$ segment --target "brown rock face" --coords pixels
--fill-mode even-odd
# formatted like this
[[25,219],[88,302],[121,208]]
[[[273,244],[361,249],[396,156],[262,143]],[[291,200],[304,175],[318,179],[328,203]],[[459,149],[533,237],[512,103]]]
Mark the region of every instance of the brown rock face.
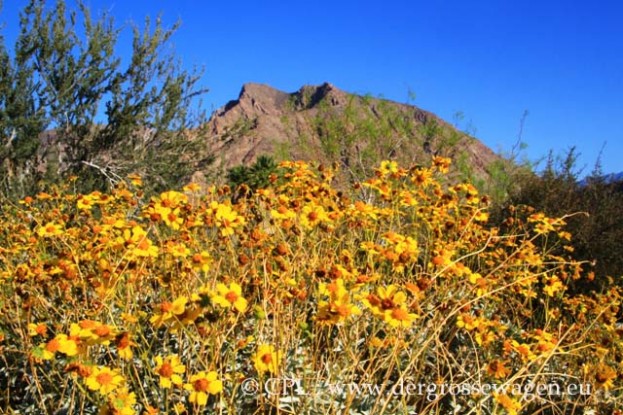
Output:
[[413,106],[376,98],[364,97],[347,93],[328,83],[317,86],[305,86],[293,93],[282,92],[267,85],[251,83],[244,85],[237,100],[231,101],[214,113],[208,122],[208,151],[215,156],[214,173],[223,175],[229,168],[242,164],[252,164],[259,155],[271,155],[277,159],[299,159],[324,163],[338,162],[352,177],[369,172],[381,160],[394,159],[405,165],[424,164],[435,154],[450,157],[468,166],[476,177],[487,178],[486,167],[500,158],[479,141],[457,130],[433,114]]

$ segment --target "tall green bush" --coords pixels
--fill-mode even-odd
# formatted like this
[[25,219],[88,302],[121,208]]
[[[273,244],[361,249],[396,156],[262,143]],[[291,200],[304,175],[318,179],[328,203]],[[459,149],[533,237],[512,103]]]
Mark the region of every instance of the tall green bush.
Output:
[[[104,187],[127,173],[134,172],[151,178],[154,186],[163,187],[191,172],[193,164],[201,160],[187,160],[178,156],[187,146],[196,145],[185,132],[203,121],[202,114],[190,113],[191,102],[206,90],[199,87],[200,72],[183,70],[174,56],[164,53],[164,48],[180,25],[165,29],[161,20],[146,19],[144,29],[134,27],[131,54],[125,65],[117,50],[120,31],[111,15],[102,13],[95,19],[86,5],[80,1],[76,10],[69,9],[64,0],[57,0],[51,7],[45,0],[30,0],[20,14],[20,33],[11,54],[6,48],[4,38],[0,37],[0,154],[2,161],[3,193],[21,197],[41,179],[43,165],[48,167],[47,178],[59,178],[78,174],[83,179],[79,182],[85,187]],[[51,139],[42,151],[41,132],[51,130]]]

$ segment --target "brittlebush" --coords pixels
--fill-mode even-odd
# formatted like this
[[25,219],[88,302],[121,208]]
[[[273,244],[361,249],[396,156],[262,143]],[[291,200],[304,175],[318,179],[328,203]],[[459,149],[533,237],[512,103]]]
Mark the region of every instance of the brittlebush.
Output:
[[581,264],[552,254],[572,236],[564,231],[564,219],[516,209],[502,230],[488,225],[487,201],[469,183],[451,184],[445,177],[450,161],[436,157],[430,167],[402,168],[393,162],[383,162],[372,178],[356,186],[350,198],[333,186],[333,171],[297,162],[283,162],[274,185],[234,199],[227,187],[202,189],[195,185],[149,198],[143,196],[139,177],[109,193],[74,194],[69,186],[3,206],[0,224],[0,409],[7,413],[138,414],[206,413],[243,414],[295,413],[299,414],[510,413],[613,413],[621,408],[621,363],[620,292],[615,288],[589,296],[572,296],[567,288],[575,281],[590,277]]

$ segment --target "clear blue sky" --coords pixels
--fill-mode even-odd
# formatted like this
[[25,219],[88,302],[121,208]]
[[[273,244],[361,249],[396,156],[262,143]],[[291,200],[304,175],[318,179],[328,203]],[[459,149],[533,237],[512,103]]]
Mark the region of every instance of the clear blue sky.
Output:
[[[304,84],[318,84],[327,81],[349,92],[366,93],[404,102],[409,100],[409,90],[415,93],[414,104],[451,122],[458,111],[465,115],[459,126],[476,131],[475,135],[494,150],[509,150],[517,138],[522,113],[528,109],[522,140],[528,145],[527,154],[534,161],[552,149],[559,154],[574,144],[582,154],[581,163],[589,173],[603,144],[602,166],[605,172],[623,172],[623,1],[611,0],[588,3],[575,0],[537,1],[457,1],[453,0],[403,1],[319,1],[313,2],[165,0],[106,1],[87,0],[93,11],[106,9],[114,15],[118,25],[132,21],[142,23],[145,15],[155,16],[160,12],[168,25],[180,18],[182,26],[173,39],[176,52],[187,66],[198,65],[206,67],[203,84],[211,90],[205,99],[209,107],[218,107],[237,97],[242,83],[259,81],[291,93]],[[6,0],[0,19],[6,24],[4,32],[9,41],[16,29],[17,7],[26,1]]]

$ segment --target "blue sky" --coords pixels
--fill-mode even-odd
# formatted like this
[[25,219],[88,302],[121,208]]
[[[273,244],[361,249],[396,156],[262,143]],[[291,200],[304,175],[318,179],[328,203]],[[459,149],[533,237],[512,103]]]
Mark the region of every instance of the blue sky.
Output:
[[[304,84],[318,84],[327,81],[346,91],[372,95],[407,102],[412,91],[415,95],[414,104],[452,122],[458,112],[464,115],[458,126],[469,130],[495,151],[509,151],[517,139],[522,114],[527,110],[522,139],[527,145],[526,154],[532,161],[544,157],[551,148],[557,155],[574,145],[581,154],[580,166],[586,166],[584,173],[590,172],[603,145],[602,164],[604,172],[623,172],[623,24],[623,2],[612,0],[590,3],[575,1],[457,1],[453,0],[403,1],[319,1],[313,2],[165,0],[106,1],[86,0],[93,11],[108,10],[120,25],[133,21],[142,23],[146,15],[156,16],[161,12],[166,25],[181,19],[182,26],[173,38],[175,52],[186,66],[200,65],[206,69],[202,84],[211,90],[205,98],[208,108],[221,106],[238,95],[241,85],[246,82],[261,82],[291,93]],[[19,1],[6,1],[0,18],[5,24],[4,34],[10,42],[16,29]]]

